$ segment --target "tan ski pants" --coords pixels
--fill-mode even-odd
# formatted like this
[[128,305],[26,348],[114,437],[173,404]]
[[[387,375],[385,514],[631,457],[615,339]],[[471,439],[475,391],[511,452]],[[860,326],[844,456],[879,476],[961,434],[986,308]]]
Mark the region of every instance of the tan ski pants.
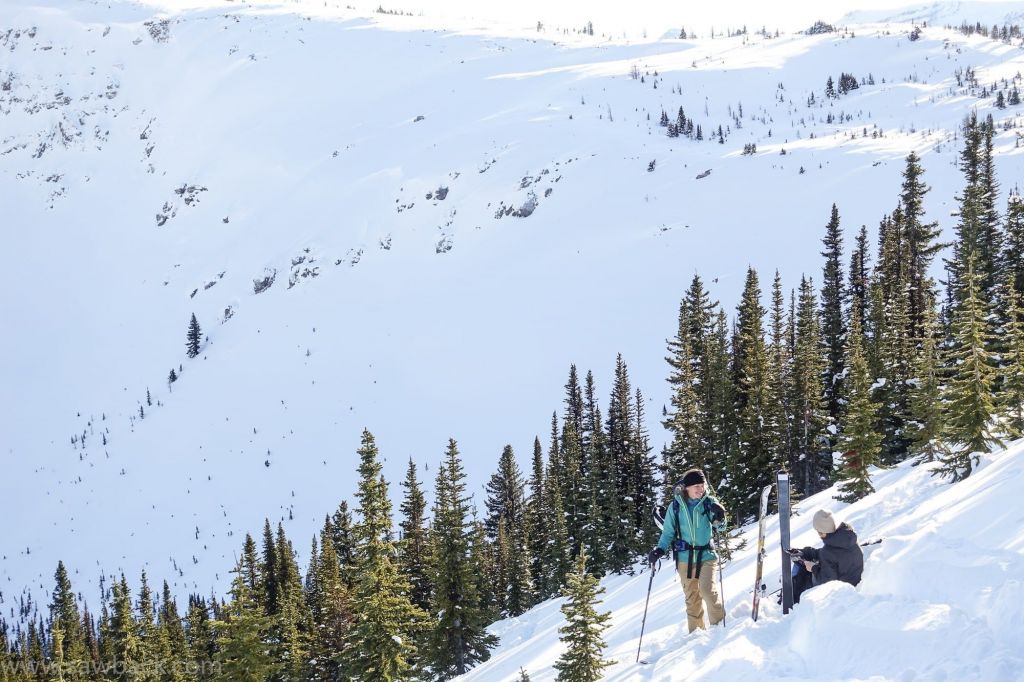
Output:
[[[700,578],[687,578],[687,562],[684,554],[679,563],[677,569],[678,575],[685,594],[687,617],[687,621],[689,632],[705,628],[704,615],[704,603],[706,603],[711,626],[715,625],[722,621],[725,615],[724,608],[716,580],[717,560],[706,561],[701,564]],[[696,574],[696,565],[691,573]]]

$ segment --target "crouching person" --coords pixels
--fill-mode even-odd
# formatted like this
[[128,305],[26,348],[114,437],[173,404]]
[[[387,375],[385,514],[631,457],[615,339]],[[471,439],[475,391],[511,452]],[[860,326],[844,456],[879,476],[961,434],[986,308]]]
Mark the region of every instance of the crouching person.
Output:
[[845,522],[838,525],[830,512],[820,508],[814,515],[812,524],[822,541],[824,546],[818,549],[806,547],[798,552],[804,570],[810,572],[812,587],[834,580],[841,580],[856,587],[861,580],[863,569],[863,552],[858,543],[858,537],[852,526]]
[[688,627],[689,632],[705,628],[704,613],[706,604],[710,623],[713,627],[724,619],[725,612],[715,573],[719,569],[712,543],[712,530],[723,531],[726,525],[725,510],[717,499],[706,494],[704,473],[698,469],[690,469],[675,487],[673,501],[666,512],[660,541],[647,558],[652,565],[671,550],[685,595]]

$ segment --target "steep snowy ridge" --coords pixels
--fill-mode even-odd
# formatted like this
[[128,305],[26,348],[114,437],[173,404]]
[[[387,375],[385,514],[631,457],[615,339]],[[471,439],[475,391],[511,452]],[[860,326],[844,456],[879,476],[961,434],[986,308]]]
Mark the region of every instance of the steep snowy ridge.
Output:
[[[749,618],[756,524],[743,528],[749,546],[724,567],[727,626],[688,635],[682,591],[669,564],[655,578],[641,651],[649,665],[635,664],[647,577],[639,565],[637,575],[606,577],[602,609],[613,613],[605,656],[618,662],[607,670],[607,680],[923,680],[964,679],[1005,682],[1019,680],[1024,664],[1024,506],[1024,441],[1015,441],[1006,450],[983,456],[981,468],[967,480],[951,485],[931,476],[929,465],[914,467],[909,463],[874,473],[875,493],[849,506],[835,500],[836,487],[797,503],[791,524],[793,546],[820,546],[810,523],[814,510],[825,507],[855,527],[862,541],[881,537],[882,543],[865,547],[865,571],[859,588],[833,582],[808,591],[790,614],[783,616],[773,597],[762,601],[762,613],[757,624]],[[518,617],[496,623],[491,629],[502,640],[492,659],[459,679],[468,680],[514,680],[522,666],[534,681],[554,680],[553,664],[561,653],[557,630],[564,622],[555,598]],[[770,591],[778,588],[781,553],[773,494],[766,546],[765,579]]]
[[[983,84],[1024,72],[1021,48],[932,27],[916,43],[904,39],[910,26],[861,26],[849,34],[613,42],[548,31],[511,38],[422,17],[360,16],[341,7],[203,2],[147,4],[12,0],[0,4],[0,312],[11,327],[0,338],[0,500],[19,521],[5,526],[0,578],[4,598],[49,591],[57,560],[65,560],[77,590],[92,596],[101,573],[168,578],[175,593],[223,591],[244,535],[281,520],[304,561],[309,539],[354,487],[355,452],[364,426],[377,436],[394,496],[410,455],[429,487],[448,437],[458,439],[473,490],[479,490],[507,442],[523,462],[557,408],[570,363],[593,372],[603,402],[618,351],[646,397],[653,446],[662,445],[656,419],[667,399],[665,341],[675,333],[679,299],[696,271],[731,313],[748,266],[757,268],[765,285],[779,268],[786,288],[820,272],[820,239],[834,201],[849,235],[895,207],[905,154],[919,152],[931,187],[925,210],[949,232],[960,179],[957,126],[972,108],[997,118],[996,173],[1007,190],[1021,177],[1020,107],[1002,110],[956,83],[955,71],[973,66]],[[705,140],[669,139],[657,120],[682,108],[703,130]],[[823,100],[825,81],[846,71],[875,81],[836,100]],[[204,329],[200,357],[185,359],[185,330],[193,312]]]

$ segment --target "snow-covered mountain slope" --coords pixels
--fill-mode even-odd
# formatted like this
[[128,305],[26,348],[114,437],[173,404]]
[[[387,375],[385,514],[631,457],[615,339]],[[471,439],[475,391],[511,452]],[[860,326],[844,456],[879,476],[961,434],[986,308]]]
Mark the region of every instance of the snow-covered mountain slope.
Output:
[[[687,634],[684,596],[670,564],[655,576],[641,652],[649,665],[635,664],[648,575],[606,577],[602,611],[612,611],[605,655],[617,663],[606,670],[609,682],[632,680],[922,680],[967,679],[989,682],[1020,680],[1024,661],[1024,537],[1024,441],[1016,441],[1008,449],[983,457],[980,471],[954,486],[930,476],[929,466],[912,467],[909,463],[874,474],[875,493],[849,506],[834,500],[835,487],[797,503],[791,525],[792,546],[821,546],[810,524],[814,511],[824,507],[857,529],[861,541],[882,538],[882,543],[865,547],[865,571],[859,588],[835,581],[810,590],[785,617],[773,598],[763,600],[758,623],[750,619],[757,523],[743,529],[748,546],[723,569],[727,614],[725,627]],[[502,639],[491,660],[459,679],[488,681],[517,679],[520,666],[537,682],[555,679],[554,663],[561,653],[557,629],[565,623],[559,608],[563,599],[552,599],[520,617],[497,622],[490,629]],[[778,589],[781,560],[777,513],[767,522],[765,580],[769,590]]]
[[[243,536],[281,519],[302,556],[323,517],[354,491],[354,453],[364,426],[375,432],[393,484],[414,456],[428,485],[449,436],[458,439],[473,486],[482,486],[506,442],[524,459],[560,404],[570,362],[593,372],[604,400],[618,351],[647,398],[655,446],[660,445],[656,419],[666,399],[664,341],[675,332],[679,297],[696,271],[731,312],[748,265],[759,269],[765,289],[777,267],[787,288],[820,271],[820,239],[834,201],[849,232],[876,222],[896,205],[904,156],[916,149],[926,169],[928,215],[950,231],[959,178],[957,125],[971,109],[997,117],[997,171],[1004,188],[1014,187],[1022,166],[1016,137],[1021,108],[998,109],[957,85],[956,74],[972,66],[983,85],[1017,76],[1024,59],[1019,47],[933,28],[911,43],[904,25],[858,26],[853,33],[611,43],[550,28],[526,38],[504,38],[463,26],[448,31],[425,16],[358,15],[343,8],[215,2],[143,4],[13,0],[0,4],[0,311],[9,325],[0,339],[0,494],[11,517],[0,554],[0,584],[8,594],[50,588],[53,568],[62,557],[85,594],[103,571],[170,579],[176,592],[222,590]],[[704,130],[705,140],[669,139],[657,119],[680,109]],[[822,98],[826,81],[846,72],[874,82],[833,101]],[[206,336],[199,358],[185,359],[185,331],[194,312]],[[720,124],[724,143],[709,139]]]

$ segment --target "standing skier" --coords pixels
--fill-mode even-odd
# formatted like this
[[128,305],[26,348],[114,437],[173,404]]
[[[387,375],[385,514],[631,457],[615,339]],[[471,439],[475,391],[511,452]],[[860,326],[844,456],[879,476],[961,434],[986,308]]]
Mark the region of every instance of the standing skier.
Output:
[[704,603],[706,603],[711,626],[723,620],[725,613],[721,595],[715,580],[717,557],[712,548],[712,530],[723,531],[727,520],[725,510],[716,498],[706,495],[704,473],[697,468],[687,471],[674,489],[674,499],[666,512],[660,541],[647,558],[652,566],[671,548],[685,596],[689,633],[704,626]]

